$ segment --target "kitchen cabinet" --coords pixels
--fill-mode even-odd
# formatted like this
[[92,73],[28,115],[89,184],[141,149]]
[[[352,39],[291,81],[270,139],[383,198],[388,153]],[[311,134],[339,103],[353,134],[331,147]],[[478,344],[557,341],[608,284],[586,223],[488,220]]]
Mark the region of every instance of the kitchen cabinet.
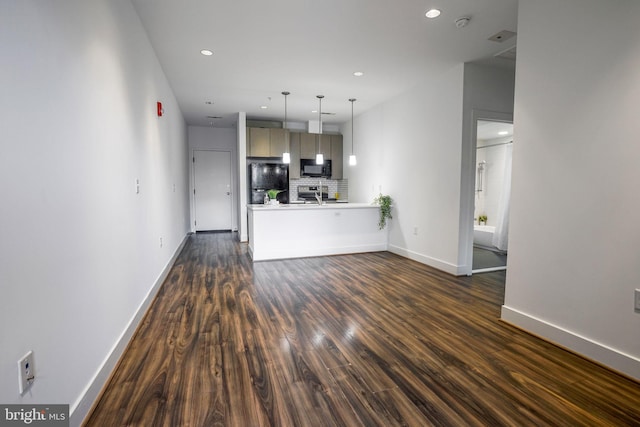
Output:
[[[315,159],[317,151],[317,134],[303,133],[290,133],[290,141],[291,163],[289,170],[290,179],[300,179],[300,159]],[[337,135],[323,134],[320,148],[325,160],[332,160],[332,179],[343,179],[343,139],[342,135]]]
[[247,206],[249,243],[249,253],[253,261],[322,256],[353,253],[384,251],[388,249],[388,230],[380,230],[378,226],[379,216],[379,206],[366,203],[336,203],[323,205],[311,204],[273,205],[255,204]]
[[324,158],[324,160],[331,160],[332,158],[331,147],[331,140],[332,136],[331,135],[323,134],[321,136],[320,153],[322,153]]
[[[277,128],[258,128],[248,127],[247,132],[247,157],[281,158],[283,153],[289,149],[291,160],[289,167],[289,179],[300,179],[300,159],[315,159],[318,148],[318,134],[302,132],[291,132],[287,129]],[[332,179],[343,179],[343,135],[327,134],[322,134],[320,148],[325,160],[332,160]]]
[[315,159],[317,143],[317,135],[308,133],[300,133],[300,159]]
[[287,139],[289,136],[289,132],[287,129],[277,128],[255,128],[251,127],[247,129],[247,157],[282,157],[282,154],[286,151],[287,145]]
[[247,157],[269,157],[270,153],[270,129],[266,128],[247,128]]
[[289,177],[291,179],[300,179],[300,168],[301,150],[301,146],[300,142],[302,133],[294,132],[290,134],[290,154]]
[[275,129],[270,129],[270,157],[282,157],[282,154],[287,151],[287,141],[289,137],[289,131],[285,129],[273,128]]
[[332,162],[332,179],[337,180],[343,179],[343,139],[342,135],[331,135],[330,138],[331,158]]
[[[301,159],[315,159],[316,155],[318,152],[318,134],[306,133],[301,133],[300,142],[301,149],[300,150]],[[320,151],[323,155],[325,160],[330,160],[332,155],[331,150],[331,135],[323,134],[321,136]]]

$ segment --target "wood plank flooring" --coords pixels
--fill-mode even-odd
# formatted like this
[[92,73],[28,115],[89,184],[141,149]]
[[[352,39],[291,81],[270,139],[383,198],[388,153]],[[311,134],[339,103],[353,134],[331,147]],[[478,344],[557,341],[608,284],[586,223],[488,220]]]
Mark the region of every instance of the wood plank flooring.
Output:
[[640,385],[579,357],[498,321],[504,292],[504,271],[457,278],[387,252],[251,263],[245,244],[236,243],[233,233],[192,235],[127,349],[85,426],[565,426],[640,426]]

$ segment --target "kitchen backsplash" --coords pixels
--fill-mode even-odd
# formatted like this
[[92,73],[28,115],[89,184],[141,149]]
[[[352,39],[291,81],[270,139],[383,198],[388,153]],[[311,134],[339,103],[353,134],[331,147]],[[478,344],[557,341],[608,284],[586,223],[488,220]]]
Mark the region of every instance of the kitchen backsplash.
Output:
[[[348,200],[348,180],[334,180],[322,179],[322,186],[328,186],[328,197],[332,198],[336,197],[336,192],[338,195],[337,199]],[[298,195],[297,190],[298,186],[317,186],[319,183],[319,178],[314,178],[304,177],[306,178],[295,179],[291,179],[289,187],[290,196],[290,200],[298,200]]]

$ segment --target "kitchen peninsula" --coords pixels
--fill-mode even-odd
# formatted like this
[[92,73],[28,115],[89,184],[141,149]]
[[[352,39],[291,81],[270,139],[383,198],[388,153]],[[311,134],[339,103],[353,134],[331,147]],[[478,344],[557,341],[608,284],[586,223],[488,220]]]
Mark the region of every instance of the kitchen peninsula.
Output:
[[328,204],[290,204],[270,205],[256,204],[248,205],[249,250],[254,261],[341,254],[382,251],[387,250],[387,229],[379,230],[378,226],[379,216],[379,206],[362,203],[332,203]]

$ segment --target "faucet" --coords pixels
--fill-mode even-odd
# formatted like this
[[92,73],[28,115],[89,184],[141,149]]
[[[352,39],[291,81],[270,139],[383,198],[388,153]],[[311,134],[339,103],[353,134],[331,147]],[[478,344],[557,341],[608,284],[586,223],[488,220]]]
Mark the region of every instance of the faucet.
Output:
[[319,205],[322,205],[322,181],[323,180],[319,179],[318,192],[314,193],[316,199]]

